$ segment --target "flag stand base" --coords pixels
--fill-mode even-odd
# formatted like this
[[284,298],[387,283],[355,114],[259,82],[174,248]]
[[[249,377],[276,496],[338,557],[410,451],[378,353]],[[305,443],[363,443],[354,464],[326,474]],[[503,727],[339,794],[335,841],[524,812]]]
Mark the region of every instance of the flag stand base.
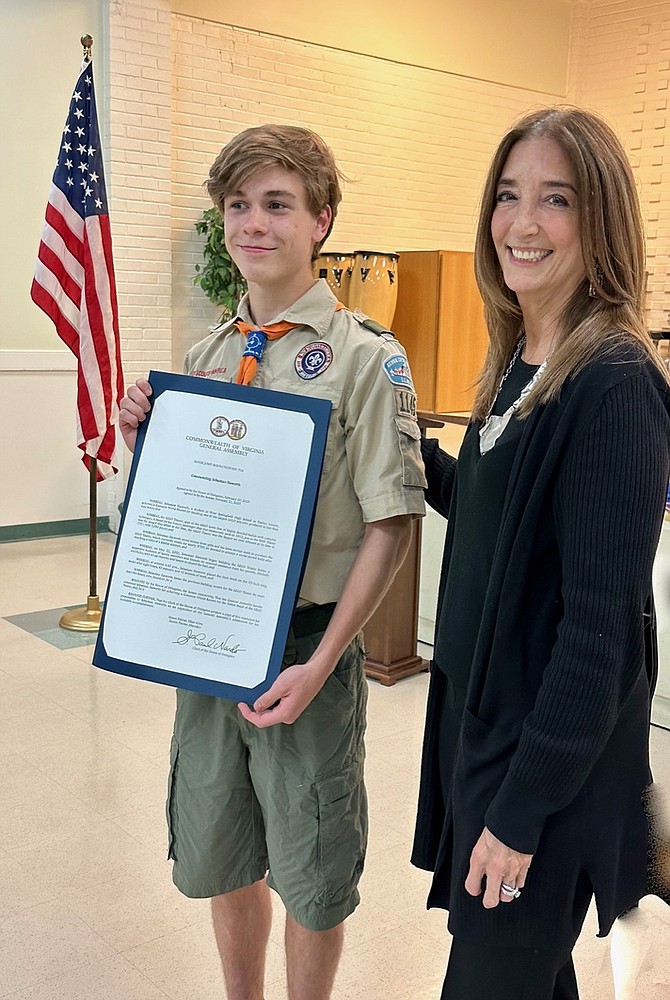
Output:
[[72,609],[64,613],[61,618],[59,624],[61,628],[73,631],[91,632],[99,630],[100,622],[102,613],[98,596],[88,596],[86,608],[80,607]]
[[89,592],[86,607],[78,607],[65,612],[62,616],[59,623],[60,627],[67,630],[81,632],[94,632],[99,631],[102,612],[99,598],[97,593],[97,460],[92,456],[89,461]]

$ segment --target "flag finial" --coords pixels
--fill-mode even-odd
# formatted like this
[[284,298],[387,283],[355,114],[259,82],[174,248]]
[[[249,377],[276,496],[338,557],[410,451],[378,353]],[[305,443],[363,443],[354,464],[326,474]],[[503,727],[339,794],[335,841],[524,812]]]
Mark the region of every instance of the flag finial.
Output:
[[90,34],[82,35],[80,41],[84,50],[84,59],[86,63],[91,62],[92,58],[91,50],[93,43],[93,38]]

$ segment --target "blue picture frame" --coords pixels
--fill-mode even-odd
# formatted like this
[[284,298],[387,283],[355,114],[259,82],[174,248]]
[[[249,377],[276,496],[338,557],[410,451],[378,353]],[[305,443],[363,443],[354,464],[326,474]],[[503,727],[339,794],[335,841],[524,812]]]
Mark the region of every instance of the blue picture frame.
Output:
[[[147,376],[152,388],[152,405],[167,390],[232,400],[256,406],[306,413],[314,424],[295,532],[266,673],[262,681],[253,687],[246,687],[189,673],[178,673],[173,670],[117,658],[108,653],[105,643],[105,631],[109,605],[105,600],[101,622],[92,662],[97,667],[120,674],[250,704],[270,688],[279,673],[308,553],[328,431],[331,404],[329,400],[239,385],[212,379],[152,371]],[[123,535],[129,499],[134,488],[151,418],[151,411],[139,426],[119,532],[107,588],[109,594],[115,572],[120,543]],[[291,445],[287,441],[287,468],[290,464]],[[120,614],[116,607],[112,614]]]

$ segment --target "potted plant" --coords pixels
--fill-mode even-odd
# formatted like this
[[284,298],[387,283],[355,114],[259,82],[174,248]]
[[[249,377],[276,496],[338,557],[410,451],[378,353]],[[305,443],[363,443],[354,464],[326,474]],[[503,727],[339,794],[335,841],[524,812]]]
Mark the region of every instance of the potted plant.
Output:
[[236,313],[239,300],[246,291],[246,282],[225,247],[223,219],[217,208],[213,207],[204,211],[201,217],[195,224],[197,233],[206,237],[203,249],[204,264],[195,264],[196,273],[193,278],[193,284],[200,286],[211,302],[222,310],[220,322],[224,322]]

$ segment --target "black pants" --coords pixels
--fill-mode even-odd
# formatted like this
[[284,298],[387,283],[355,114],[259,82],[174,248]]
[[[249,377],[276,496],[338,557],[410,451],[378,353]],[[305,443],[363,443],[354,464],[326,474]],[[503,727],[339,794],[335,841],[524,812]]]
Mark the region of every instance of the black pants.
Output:
[[570,953],[530,949],[500,948],[461,942],[453,939],[447,969],[440,1000],[580,1000],[574,967]]
[[[552,951],[533,948],[507,948],[467,943],[453,938],[441,1000],[579,1000],[578,988],[570,950]],[[445,686],[444,700],[440,724],[440,761],[452,762],[455,754],[455,735],[459,728],[453,724],[454,714],[459,708],[452,703],[456,695]],[[585,875],[577,884],[575,904],[575,940],[579,934],[592,894],[590,881]],[[440,769],[441,788],[445,805],[451,797],[452,765]]]

